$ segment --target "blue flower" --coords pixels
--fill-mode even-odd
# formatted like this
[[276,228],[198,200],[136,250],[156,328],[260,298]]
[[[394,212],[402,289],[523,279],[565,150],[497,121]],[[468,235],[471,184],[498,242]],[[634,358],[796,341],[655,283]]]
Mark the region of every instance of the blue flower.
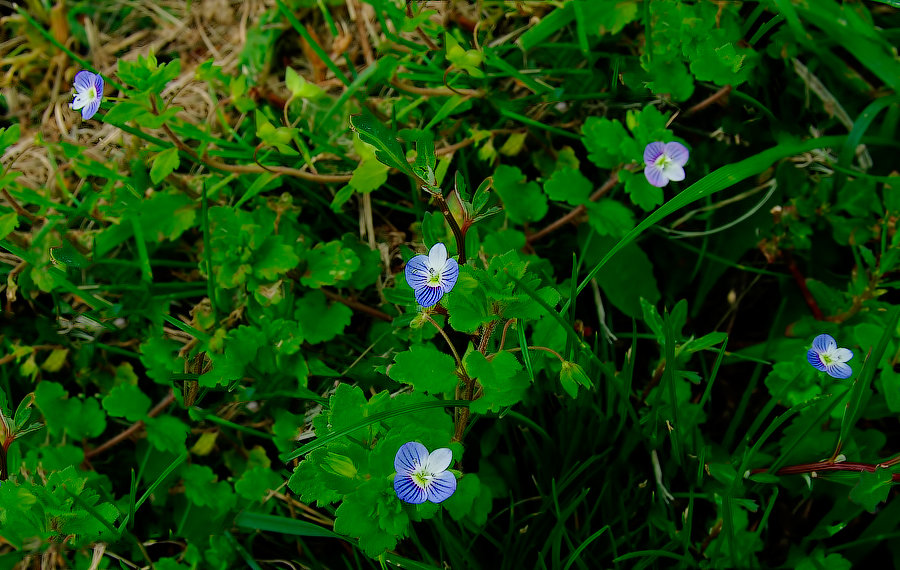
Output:
[[833,378],[842,379],[849,378],[852,374],[852,370],[850,366],[845,363],[853,358],[854,355],[852,351],[846,348],[838,348],[835,339],[831,336],[827,334],[822,334],[815,337],[812,344],[812,348],[808,350],[807,357],[808,362],[815,368],[820,371],[824,371]]
[[80,109],[84,120],[90,119],[99,109],[103,94],[104,84],[102,77],[100,75],[84,70],[77,73],[74,79],[74,99],[70,104],[70,108],[74,110]]
[[444,294],[452,290],[457,280],[459,272],[458,263],[453,258],[448,258],[446,248],[443,243],[438,242],[431,249],[428,255],[417,255],[408,262],[405,269],[406,280],[414,290],[417,303],[424,307],[430,307],[436,304]]
[[649,183],[657,187],[665,187],[669,181],[680,181],[685,179],[685,173],[683,167],[689,159],[689,150],[679,142],[652,142],[646,146],[644,153],[645,168],[644,173]]
[[420,504],[429,501],[439,503],[450,497],[457,489],[457,481],[453,473],[447,470],[452,460],[452,451],[448,448],[441,448],[429,453],[425,446],[417,442],[409,442],[400,447],[395,457],[394,465],[397,473],[394,480],[394,488],[398,496],[402,501],[413,504]]

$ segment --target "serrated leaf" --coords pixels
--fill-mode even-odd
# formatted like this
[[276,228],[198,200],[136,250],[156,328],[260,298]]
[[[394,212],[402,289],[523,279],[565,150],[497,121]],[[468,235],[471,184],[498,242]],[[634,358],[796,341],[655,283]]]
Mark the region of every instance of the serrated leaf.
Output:
[[383,125],[369,113],[350,116],[350,125],[359,133],[360,139],[376,148],[375,155],[378,160],[389,167],[395,168],[408,174],[412,173],[402,148],[394,133]]
[[109,415],[116,417],[124,417],[132,422],[143,419],[150,407],[152,402],[138,387],[130,384],[120,384],[112,389],[104,398],[102,405]]
[[583,204],[588,201],[589,194],[593,188],[593,184],[582,174],[578,170],[567,167],[554,171],[551,176],[544,184],[544,191],[552,200],[563,201],[575,206]]
[[350,308],[343,304],[337,302],[329,304],[324,294],[320,291],[313,291],[297,301],[295,313],[295,317],[301,326],[305,340],[311,344],[316,344],[328,341],[340,335],[350,323],[353,312]]
[[180,165],[180,160],[177,148],[171,147],[161,152],[153,159],[153,163],[150,172],[150,178],[154,184],[158,184],[175,170]]
[[155,418],[146,418],[144,421],[146,425],[147,433],[147,439],[153,446],[161,451],[166,451],[178,454],[184,452],[186,439],[189,432],[188,426],[178,419],[172,416],[167,415],[163,415]]
[[535,181],[528,181],[523,173],[516,167],[501,165],[495,171],[493,177],[493,186],[503,202],[505,211],[511,221],[522,224],[541,220],[547,212],[548,206],[546,197]]
[[874,473],[865,471],[860,474],[859,480],[851,491],[849,496],[852,501],[862,506],[871,513],[874,513],[878,504],[886,500],[890,492],[892,484],[892,477],[891,470],[877,467]]
[[456,364],[452,356],[439,351],[431,344],[413,345],[410,350],[395,355],[394,364],[388,369],[390,377],[396,381],[412,385],[416,390],[420,390],[435,394],[447,392],[452,392],[460,381],[456,373]]

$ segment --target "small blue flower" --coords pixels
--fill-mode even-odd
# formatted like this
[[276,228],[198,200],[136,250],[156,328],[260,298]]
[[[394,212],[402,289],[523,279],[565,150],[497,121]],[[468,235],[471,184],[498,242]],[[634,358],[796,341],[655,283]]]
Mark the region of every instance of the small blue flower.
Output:
[[85,70],[77,73],[74,79],[74,99],[70,104],[70,108],[74,110],[80,109],[84,120],[90,119],[99,109],[103,94],[104,84],[102,77]]
[[446,248],[443,243],[438,242],[431,249],[428,255],[418,255],[409,260],[405,269],[406,280],[414,290],[417,303],[424,307],[430,307],[434,305],[447,293],[453,288],[457,280],[459,272],[458,263],[453,258],[448,258]]
[[417,442],[409,442],[400,447],[395,457],[394,465],[397,473],[394,480],[394,490],[402,501],[413,504],[420,504],[429,501],[439,503],[450,497],[457,489],[457,481],[453,473],[447,470],[452,460],[452,451],[448,448],[437,449],[430,454],[425,446]]
[[846,348],[838,348],[835,339],[831,336],[827,334],[822,334],[815,337],[812,344],[812,348],[808,350],[807,357],[808,362],[815,368],[820,371],[824,371],[833,378],[842,379],[849,378],[852,374],[852,370],[850,366],[845,363],[853,358],[854,355],[852,351]]
[[683,167],[689,159],[689,150],[679,142],[652,142],[645,147],[644,156],[645,168],[644,173],[649,183],[657,187],[665,187],[669,181],[680,181],[685,179],[685,173]]

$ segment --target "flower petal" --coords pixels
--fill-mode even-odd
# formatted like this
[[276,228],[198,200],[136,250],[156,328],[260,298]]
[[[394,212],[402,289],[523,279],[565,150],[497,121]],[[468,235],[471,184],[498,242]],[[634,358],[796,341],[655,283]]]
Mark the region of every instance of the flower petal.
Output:
[[436,271],[441,271],[445,264],[448,258],[446,246],[442,243],[438,241],[430,250],[428,255],[430,267]]
[[70,104],[70,108],[74,110],[79,110],[83,108],[87,103],[85,99],[79,95],[80,96],[76,96]]
[[73,85],[77,91],[87,91],[93,85],[96,75],[89,71],[83,70],[77,73],[74,78]]
[[841,363],[846,362],[852,359],[854,355],[852,351],[846,348],[838,348],[829,355],[834,359]]
[[424,286],[429,275],[428,268],[428,257],[424,255],[416,255],[407,262],[405,269],[405,276],[408,284],[416,290]]
[[812,347],[820,353],[829,352],[837,348],[837,344],[835,340],[831,335],[825,334],[821,334],[813,339]]
[[666,178],[661,169],[652,163],[648,163],[644,170],[645,176],[650,184],[657,187],[663,187],[667,185],[669,180]]
[[644,162],[648,165],[655,162],[665,151],[665,144],[661,142],[652,142],[646,146],[643,154]]
[[443,288],[444,294],[452,290],[458,278],[459,268],[457,261],[451,258],[447,260],[441,273],[441,287]]
[[827,374],[828,374],[834,378],[841,379],[845,379],[849,378],[852,374],[852,368],[848,365],[842,362],[837,362],[839,363],[834,363],[828,366],[826,370]]
[[423,307],[430,307],[436,304],[440,300],[443,295],[443,289],[440,287],[433,287],[426,285],[421,288],[415,290],[416,302]]
[[453,457],[452,452],[449,448],[442,448],[434,450],[431,454],[429,454],[423,465],[426,472],[436,475],[440,472],[446,471],[450,465]]
[[426,488],[427,500],[436,503],[442,502],[450,497],[455,491],[457,487],[457,483],[455,475],[448,471],[443,471],[429,482]]
[[665,144],[665,154],[676,164],[683,167],[687,162],[689,158],[689,150],[682,144],[678,142],[670,142]]
[[101,101],[98,97],[97,99],[88,102],[84,107],[82,111],[83,120],[87,120],[91,118],[99,109]]
[[426,490],[418,486],[411,474],[405,473],[398,473],[394,480],[394,489],[399,499],[408,503],[415,504],[420,504],[425,502],[428,498],[428,494]]
[[104,82],[101,76],[99,74],[94,76],[94,86],[96,90],[97,96],[98,101],[103,99],[102,98],[104,90]]
[[685,172],[683,168],[679,165],[673,162],[669,162],[662,167],[662,174],[667,178],[672,181],[681,181],[685,179]]
[[407,472],[411,472],[417,469],[428,459],[429,455],[427,449],[423,444],[416,442],[408,442],[399,448],[395,457],[394,466],[398,474]]
[[817,350],[813,348],[808,350],[807,357],[808,362],[815,368],[820,371],[825,371],[826,367],[821,360],[820,354]]

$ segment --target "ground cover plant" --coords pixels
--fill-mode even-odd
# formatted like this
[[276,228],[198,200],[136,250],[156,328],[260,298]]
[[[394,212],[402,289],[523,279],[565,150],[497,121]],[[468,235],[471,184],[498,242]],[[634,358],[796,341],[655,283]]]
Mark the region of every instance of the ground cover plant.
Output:
[[398,0],[25,1],[0,17],[0,273],[0,568],[542,568],[751,567],[838,568],[900,562],[900,503],[891,489],[900,478],[900,313],[897,308],[900,201],[898,154],[900,9],[894,0],[611,0],[402,2]]

